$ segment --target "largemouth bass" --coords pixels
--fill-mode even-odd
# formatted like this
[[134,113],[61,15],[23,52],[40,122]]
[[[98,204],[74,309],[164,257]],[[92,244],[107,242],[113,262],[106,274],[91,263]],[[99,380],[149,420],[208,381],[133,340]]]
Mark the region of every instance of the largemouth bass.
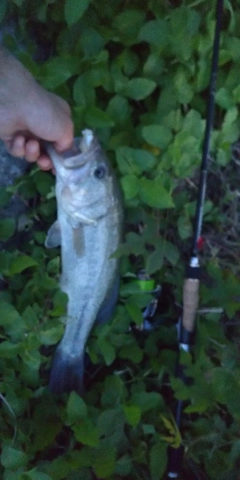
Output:
[[48,249],[61,245],[61,274],[60,287],[68,295],[67,314],[65,332],[63,337],[55,352],[50,377],[50,388],[53,393],[76,390],[80,395],[83,389],[84,359],[86,342],[94,323],[103,323],[109,321],[113,313],[118,294],[119,275],[117,258],[109,258],[117,248],[121,240],[123,214],[120,188],[106,156],[96,138],[91,130],[83,130],[81,139],[75,139],[72,149],[61,154],[57,153],[52,146],[46,147],[54,165],[56,174],[57,221],[50,227],[45,244]]

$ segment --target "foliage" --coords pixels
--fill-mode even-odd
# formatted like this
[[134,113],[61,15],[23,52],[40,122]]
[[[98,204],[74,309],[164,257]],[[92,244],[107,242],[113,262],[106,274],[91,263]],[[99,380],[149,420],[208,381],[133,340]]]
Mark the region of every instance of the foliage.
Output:
[[[236,270],[232,274],[230,265],[208,252],[201,294],[201,306],[209,309],[207,315],[199,314],[194,361],[187,353],[181,356],[192,383],[187,386],[173,376],[177,354],[175,324],[178,315],[184,266],[191,237],[196,195],[197,170],[200,160],[206,112],[206,92],[209,76],[214,28],[214,4],[206,0],[177,2],[142,1],[52,0],[1,0],[0,20],[9,24],[4,37],[5,46],[15,53],[43,86],[63,97],[71,104],[77,134],[85,126],[95,129],[118,172],[124,195],[126,215],[126,238],[116,254],[122,257],[122,282],[120,300],[112,323],[95,329],[88,342],[88,354],[94,367],[89,367],[89,387],[82,399],[74,393],[57,398],[49,393],[47,385],[52,353],[62,334],[66,297],[58,288],[60,262],[58,250],[48,251],[44,248],[45,233],[55,214],[55,202],[52,190],[54,180],[51,175],[33,168],[30,174],[20,179],[10,191],[24,198],[29,207],[29,216],[33,226],[16,250],[13,234],[16,227],[10,219],[1,221],[1,241],[7,241],[6,247],[0,254],[0,270],[5,288],[0,294],[1,327],[0,362],[2,377],[0,388],[2,401],[1,422],[1,475],[4,480],[145,479],[162,479],[167,465],[167,446],[177,447],[182,439],[171,414],[174,403],[169,386],[170,382],[176,398],[186,402],[183,437],[187,470],[192,463],[210,479],[237,479],[240,453],[239,354],[239,297],[240,285]],[[238,105],[240,96],[239,84],[240,40],[238,27],[240,18],[239,1],[226,3],[220,50],[220,63],[216,101],[216,118],[211,146],[213,171],[226,168],[231,156],[231,147],[239,135]],[[136,274],[144,268],[166,292],[165,310],[159,313],[158,327],[149,332],[140,332],[142,311],[153,297],[136,283]],[[211,185],[204,213],[206,229],[213,226],[220,235],[224,225],[224,213],[229,197],[223,192],[220,211]],[[0,191],[1,208],[8,202],[8,192]],[[214,313],[214,308],[223,309],[224,313]]]

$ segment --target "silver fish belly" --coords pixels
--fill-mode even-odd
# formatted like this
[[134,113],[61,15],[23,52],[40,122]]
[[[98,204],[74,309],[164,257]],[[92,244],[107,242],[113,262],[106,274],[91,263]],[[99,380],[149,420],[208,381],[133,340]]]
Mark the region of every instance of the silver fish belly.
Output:
[[55,247],[61,244],[61,261],[62,269],[60,287],[68,296],[66,325],[64,335],[56,350],[52,366],[50,378],[50,389],[55,393],[74,390],[81,394],[83,388],[84,358],[87,339],[94,324],[108,322],[112,316],[117,299],[119,278],[117,258],[109,258],[117,248],[121,240],[123,215],[120,189],[114,174],[108,161],[96,138],[90,130],[84,130],[78,147],[76,140],[72,151],[59,154],[49,145],[47,149],[56,170],[57,220],[49,230],[45,244],[47,248]]

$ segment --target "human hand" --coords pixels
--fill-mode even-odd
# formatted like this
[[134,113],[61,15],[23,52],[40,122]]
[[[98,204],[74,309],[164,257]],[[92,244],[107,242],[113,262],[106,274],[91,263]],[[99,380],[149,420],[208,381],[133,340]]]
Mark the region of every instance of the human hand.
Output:
[[44,170],[48,170],[53,167],[51,161],[47,154],[42,152],[41,147],[41,140],[52,141],[57,151],[63,151],[71,146],[73,139],[73,125],[69,106],[63,99],[47,91],[38,84],[32,76],[17,60],[4,50],[0,48],[0,137],[4,142],[8,150],[13,156],[20,157],[25,157],[28,162],[37,162],[40,168]]

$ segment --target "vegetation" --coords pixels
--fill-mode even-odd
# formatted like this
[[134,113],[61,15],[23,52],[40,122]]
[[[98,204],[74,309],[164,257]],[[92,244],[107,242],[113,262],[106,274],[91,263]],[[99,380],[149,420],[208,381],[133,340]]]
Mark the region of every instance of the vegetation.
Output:
[[[4,207],[13,192],[23,199],[28,207],[28,229],[17,243],[13,219],[0,220],[0,240],[6,242],[0,254],[0,271],[7,288],[0,292],[0,298],[1,438],[2,447],[0,473],[3,480],[24,480],[163,479],[166,470],[168,445],[179,446],[182,437],[185,450],[183,477],[216,480],[237,480],[240,464],[240,423],[239,234],[239,152],[238,148],[240,87],[239,82],[240,45],[240,1],[226,0],[220,51],[220,62],[216,100],[216,119],[212,136],[209,184],[204,214],[204,245],[200,259],[204,270],[193,358],[185,353],[182,358],[192,382],[187,386],[173,376],[178,351],[175,325],[181,310],[182,283],[190,245],[206,111],[206,103],[215,21],[215,3],[204,0],[167,1],[151,0],[120,0],[101,2],[94,0],[1,0],[0,21],[15,25],[15,35],[10,27],[4,36],[5,45],[20,58],[43,86],[65,98],[71,104],[77,135],[83,127],[94,128],[115,167],[123,189],[126,215],[126,237],[117,254],[122,257],[120,299],[112,323],[93,329],[87,349],[90,360],[86,393],[81,399],[75,392],[58,397],[49,393],[48,386],[49,370],[54,349],[62,334],[66,297],[58,288],[60,261],[59,250],[46,250],[44,246],[46,231],[55,218],[54,177],[49,173],[41,172],[35,167],[12,187],[0,192],[0,206]],[[152,331],[141,331],[142,312],[153,296],[136,281],[136,275],[144,268],[162,290]],[[185,415],[181,435],[176,427],[172,414],[176,398],[186,400]]]

